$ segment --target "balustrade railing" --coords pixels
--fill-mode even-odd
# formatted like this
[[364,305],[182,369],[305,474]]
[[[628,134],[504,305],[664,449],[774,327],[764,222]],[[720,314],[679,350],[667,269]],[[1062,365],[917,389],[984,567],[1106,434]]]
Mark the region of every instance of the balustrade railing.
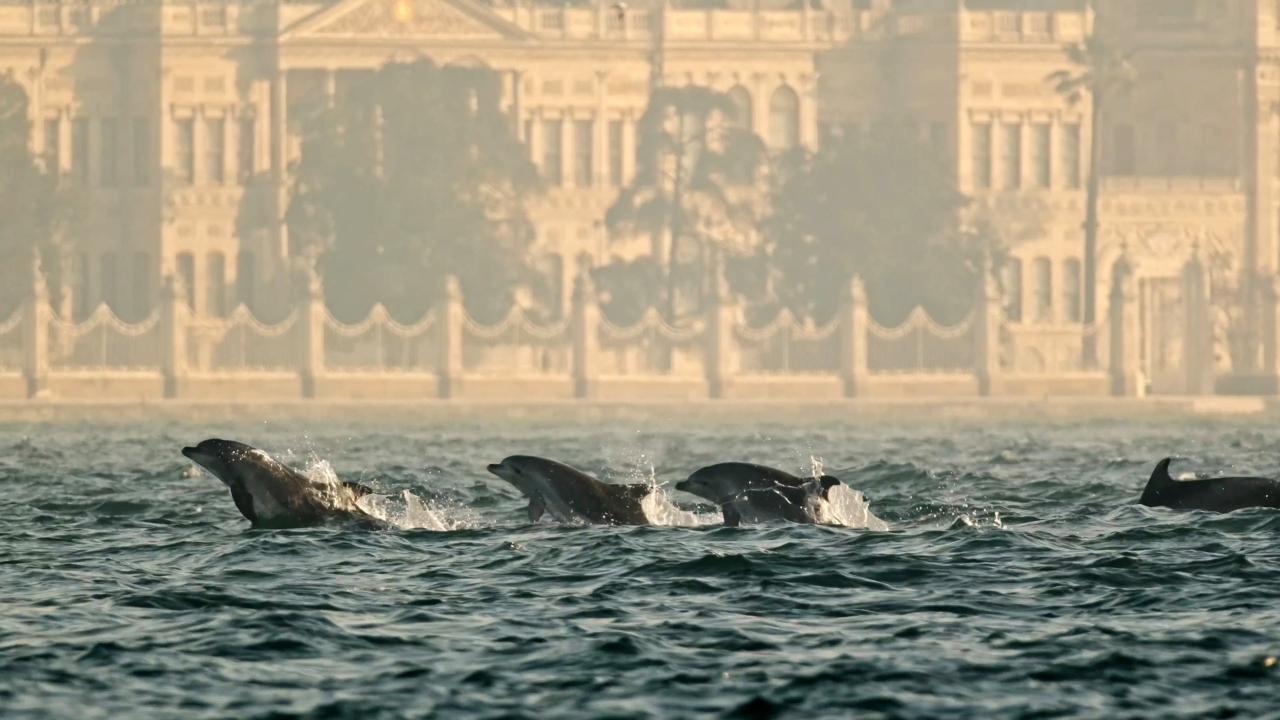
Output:
[[[41,279],[31,300],[0,323],[0,370],[22,371],[31,395],[43,391],[50,376],[64,371],[163,375],[165,394],[179,395],[192,379],[233,382],[239,373],[259,383],[298,378],[305,396],[321,393],[327,375],[349,390],[365,379],[400,376],[407,387],[423,392],[423,375],[435,376],[436,397],[453,397],[476,384],[538,379],[541,387],[573,388],[573,395],[590,398],[602,384],[625,378],[628,392],[640,392],[634,382],[652,378],[666,386],[713,397],[734,397],[735,377],[751,388],[784,376],[838,377],[845,396],[873,394],[878,386],[914,382],[926,374],[946,378],[967,374],[977,377],[979,393],[993,392],[995,375],[1037,377],[1109,368],[1114,386],[1125,390],[1137,384],[1137,306],[1129,291],[1113,296],[1106,320],[1086,330],[1077,325],[1042,327],[1005,324],[998,294],[985,284],[977,308],[958,324],[943,326],[918,307],[897,327],[884,327],[870,317],[862,284],[855,278],[835,316],[820,326],[783,309],[769,322],[752,326],[731,298],[715,298],[701,315],[673,322],[652,308],[631,324],[616,324],[602,313],[588,279],[581,277],[570,310],[561,319],[541,320],[519,305],[494,324],[481,323],[467,313],[457,281],[450,279],[442,303],[411,324],[399,322],[383,305],[375,305],[360,323],[344,323],[328,313],[317,277],[284,320],[265,324],[243,305],[224,317],[195,317],[186,306],[186,294],[171,278],[155,313],[139,323],[126,323],[103,304],[80,323],[59,319],[52,311]],[[1099,355],[1095,368],[1079,362],[1086,344]]]

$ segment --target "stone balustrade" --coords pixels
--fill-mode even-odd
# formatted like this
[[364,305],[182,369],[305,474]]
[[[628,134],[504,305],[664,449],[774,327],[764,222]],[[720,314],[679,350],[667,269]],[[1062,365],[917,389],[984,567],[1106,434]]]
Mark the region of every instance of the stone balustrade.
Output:
[[[0,396],[94,400],[347,398],[352,399],[592,399],[612,401],[715,399],[779,399],[821,401],[842,398],[879,397],[1141,393],[1138,310],[1132,274],[1117,266],[1109,310],[1104,368],[1039,369],[1029,373],[1005,361],[1009,343],[1041,331],[1006,325],[998,287],[989,279],[978,288],[974,311],[958,324],[943,327],[920,308],[895,327],[880,326],[870,314],[862,280],[852,279],[836,316],[823,325],[800,321],[785,309],[768,323],[751,323],[727,292],[711,299],[701,314],[674,324],[653,309],[629,324],[616,324],[600,310],[589,274],[579,274],[569,312],[561,319],[540,318],[517,306],[496,323],[480,323],[468,313],[458,282],[448,278],[441,301],[420,320],[405,325],[378,304],[361,323],[345,324],[329,314],[318,277],[308,274],[287,317],[265,324],[242,306],[225,317],[197,317],[188,309],[185,289],[171,276],[164,285],[156,311],[137,323],[123,322],[105,304],[78,323],[58,318],[49,302],[49,292],[37,262],[28,301],[9,318],[0,318]],[[1188,389],[1204,393],[1212,382],[1212,359],[1197,356],[1188,366]],[[1210,337],[1209,313],[1202,309],[1186,316],[1188,338]],[[1184,280],[1190,295],[1207,293],[1203,267],[1189,265]],[[1079,325],[1054,328],[1054,336],[1079,348],[1084,330]]]

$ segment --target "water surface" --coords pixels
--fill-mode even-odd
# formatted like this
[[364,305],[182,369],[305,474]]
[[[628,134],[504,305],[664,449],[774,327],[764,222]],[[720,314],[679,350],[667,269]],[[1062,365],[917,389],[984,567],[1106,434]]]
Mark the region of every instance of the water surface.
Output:
[[[1157,458],[1173,454],[1187,458],[1175,469],[1273,474],[1280,431],[1258,422],[1036,424],[753,424],[527,422],[413,426],[377,422],[14,424],[0,426],[0,712],[6,718],[751,717],[1134,717],[1275,716],[1280,624],[1280,514],[1262,509],[1221,516],[1148,509],[1133,504]],[[515,491],[483,471],[484,465],[516,452],[557,457],[617,481],[673,483],[704,463],[741,458],[807,473],[812,457],[866,495],[891,530],[807,526],[606,528],[529,524]],[[244,440],[296,465],[324,468],[380,489],[403,527],[374,531],[345,527],[256,532],[239,516],[223,486],[179,456],[179,448],[212,435]],[[693,498],[674,495],[687,519],[714,520]],[[424,502],[406,507],[404,489]]]

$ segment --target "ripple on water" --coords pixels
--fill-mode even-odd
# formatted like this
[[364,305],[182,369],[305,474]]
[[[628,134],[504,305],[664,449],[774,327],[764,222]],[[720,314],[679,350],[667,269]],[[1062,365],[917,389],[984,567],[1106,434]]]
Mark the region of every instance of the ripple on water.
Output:
[[[1224,516],[1143,508],[1132,505],[1156,458],[1183,455],[1188,470],[1266,472],[1280,429],[1209,422],[1196,425],[920,425],[639,427],[614,423],[404,428],[354,423],[208,427],[183,424],[29,426],[0,429],[6,520],[0,531],[0,705],[6,718],[423,717],[794,717],[1267,716],[1273,713],[1280,639],[1280,512],[1246,511]],[[177,447],[210,434],[243,438],[293,460],[323,482],[353,478],[378,490],[365,506],[388,523],[381,531],[339,526],[283,531],[250,530],[220,483],[176,457]],[[726,458],[767,462],[803,475],[823,466],[842,479],[843,527],[721,527],[719,512],[671,489],[693,468]],[[570,461],[616,482],[648,482],[656,488],[645,510],[661,527],[567,527],[526,521],[523,500],[484,473],[483,465],[512,452],[536,452]]]

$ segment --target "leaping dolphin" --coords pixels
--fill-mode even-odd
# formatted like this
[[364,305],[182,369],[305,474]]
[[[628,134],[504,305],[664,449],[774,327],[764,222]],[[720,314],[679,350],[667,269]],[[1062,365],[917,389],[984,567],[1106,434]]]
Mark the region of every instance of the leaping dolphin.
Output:
[[809,524],[820,522],[820,507],[827,500],[830,488],[843,483],[838,479],[827,474],[815,479],[803,479],[777,469],[751,463],[727,462],[701,468],[686,479],[676,484],[676,489],[699,496],[721,506],[725,526],[737,526],[744,522],[763,522],[780,520]]
[[1167,457],[1157,464],[1139,500],[1142,505],[1183,510],[1201,510],[1224,513],[1240,509],[1257,507],[1280,508],[1280,480],[1257,477],[1226,477],[1180,481],[1172,478],[1168,470],[1173,459]]
[[511,484],[530,500],[527,510],[530,521],[536,521],[546,512],[559,522],[619,525],[646,525],[651,524],[640,504],[654,489],[648,484],[608,484],[568,465],[541,457],[517,455],[505,458],[501,463],[487,465],[488,471]]
[[319,524],[329,520],[347,518],[378,522],[358,506],[356,500],[372,491],[367,486],[342,481],[339,487],[327,488],[277,461],[265,452],[240,442],[209,438],[193,447],[183,447],[182,454],[210,472],[227,485],[237,509],[256,527],[299,527]]

